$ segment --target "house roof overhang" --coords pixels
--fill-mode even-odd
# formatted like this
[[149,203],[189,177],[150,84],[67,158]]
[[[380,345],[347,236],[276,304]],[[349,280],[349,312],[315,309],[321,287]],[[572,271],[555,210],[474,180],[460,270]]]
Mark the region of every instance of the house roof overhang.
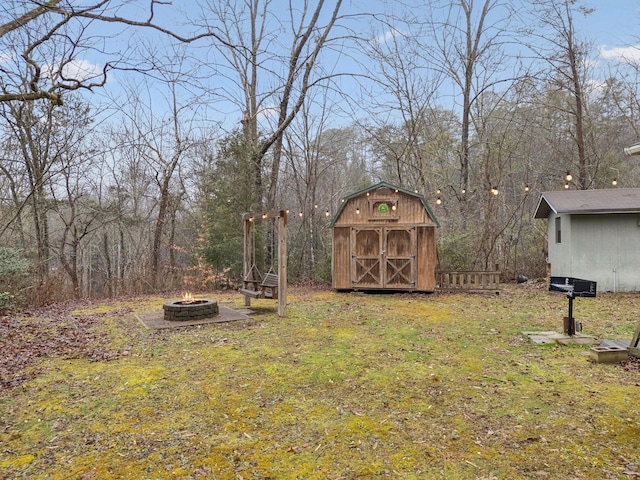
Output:
[[572,190],[543,192],[540,198],[534,214],[534,218],[548,218],[551,213],[558,214],[589,214],[640,213],[640,188],[622,188],[618,189]]

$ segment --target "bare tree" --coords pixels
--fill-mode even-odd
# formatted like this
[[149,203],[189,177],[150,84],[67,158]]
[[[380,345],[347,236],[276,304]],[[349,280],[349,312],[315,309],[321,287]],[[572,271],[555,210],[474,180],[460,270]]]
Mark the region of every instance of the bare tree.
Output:
[[331,215],[338,207],[341,198],[350,193],[358,184],[358,179],[345,173],[350,161],[355,161],[354,150],[359,142],[356,128],[330,129],[331,110],[326,102],[327,98],[325,92],[318,90],[314,96],[320,99],[317,104],[310,102],[306,103],[297,119],[293,122],[285,134],[283,152],[286,163],[281,183],[286,194],[281,195],[281,200],[290,208],[301,215],[292,215],[293,248],[290,252],[290,271],[303,280],[326,280],[327,270],[321,267],[328,265],[330,250],[329,224]]
[[589,80],[588,73],[589,56],[591,45],[577,31],[574,19],[575,15],[588,15],[595,10],[583,6],[578,0],[536,0],[531,3],[531,14],[535,19],[537,28],[530,32],[534,39],[529,46],[535,54],[537,59],[547,63],[551,68],[550,72],[542,71],[543,78],[551,88],[567,94],[566,101],[559,102],[554,106],[571,120],[567,133],[572,137],[576,153],[575,157],[578,169],[575,182],[577,189],[588,189],[593,179],[593,171],[588,171],[589,163],[587,149],[587,115],[586,84]]
[[78,155],[71,155],[66,157],[62,166],[60,184],[51,190],[56,212],[61,225],[61,232],[57,241],[58,249],[58,258],[71,283],[71,294],[78,299],[83,292],[82,277],[82,270],[87,267],[82,261],[83,241],[108,222],[90,189],[91,185],[88,173],[91,168],[91,160],[85,151]]
[[[159,71],[158,75],[164,77],[164,89],[161,95],[151,95],[152,88],[142,90],[137,86],[129,90],[127,105],[122,108],[128,120],[125,142],[120,148],[133,150],[135,156],[144,164],[143,168],[149,174],[155,185],[154,200],[155,219],[152,229],[149,265],[151,270],[151,287],[161,288],[160,276],[162,272],[162,256],[163,246],[172,247],[166,243],[167,226],[171,224],[185,193],[182,177],[182,170],[193,154],[196,146],[201,143],[201,136],[197,130],[197,116],[193,113],[199,106],[199,98],[190,96],[182,87],[187,79],[180,71],[180,62],[186,58],[178,53],[173,59],[176,71]],[[149,98],[142,98],[141,91],[149,92]],[[169,269],[176,267],[170,263]]]
[[[273,207],[277,192],[284,132],[302,108],[309,89],[325,80],[328,76],[320,71],[317,62],[321,53],[333,39],[330,35],[339,16],[342,0],[327,1],[323,0],[291,2],[287,11],[277,10],[271,0],[244,0],[240,2],[227,1],[210,1],[204,16],[205,29],[214,32],[222,41],[214,45],[223,59],[218,66],[236,83],[237,93],[228,97],[243,113],[241,123],[251,159],[254,166],[253,175],[256,194],[256,208],[262,206]],[[264,189],[263,180],[264,158],[272,149],[272,160],[267,177],[269,181],[268,189]]]
[[[459,152],[460,174],[459,187],[461,192],[470,192],[470,156],[472,133],[472,108],[474,103],[484,91],[494,88],[500,83],[513,81],[513,74],[505,70],[508,65],[504,48],[506,42],[511,40],[510,22],[512,18],[512,3],[502,0],[482,0],[478,5],[473,0],[433,1],[428,26],[434,47],[425,49],[426,59],[433,62],[454,84],[460,99],[460,141]],[[461,195],[463,200],[468,197]]]
[[[216,42],[225,42],[210,31],[192,31],[183,35],[172,24],[172,28],[163,27],[157,19],[156,10],[171,8],[175,15],[168,17],[174,19],[180,12],[168,2],[160,0],[147,0],[147,6],[137,10],[138,16],[125,17],[119,14],[130,2],[126,0],[95,0],[76,5],[70,0],[5,0],[0,8],[0,51],[10,59],[0,63],[0,102],[46,99],[56,105],[62,105],[64,92],[76,90],[90,90],[105,85],[109,72],[120,69],[143,72],[148,70],[141,66],[143,58],[127,57],[127,53],[120,48],[109,49],[109,44],[119,41],[124,42],[131,39],[129,28],[152,30],[164,37],[183,43],[190,43],[206,37],[214,37]],[[87,69],[85,59],[89,52],[93,58],[101,58],[102,64]],[[125,50],[134,53],[134,48]]]
[[432,68],[432,64],[425,60],[423,39],[419,32],[412,32],[413,23],[385,16],[381,23],[383,31],[375,34],[374,39],[363,42],[363,48],[374,61],[368,66],[371,70],[369,77],[375,80],[381,91],[380,95],[370,95],[364,101],[368,103],[373,114],[370,121],[379,127],[370,133],[377,147],[389,168],[394,167],[386,177],[395,179],[397,184],[430,192],[437,181],[433,176],[432,162],[436,160],[430,157],[427,144],[437,139],[433,134],[438,128],[432,122],[437,119],[431,115],[436,110],[433,105],[436,93],[442,84],[442,73]]
[[18,104],[8,103],[4,104],[1,113],[3,119],[9,127],[12,133],[13,155],[15,159],[19,163],[26,173],[27,193],[21,200],[20,211],[28,205],[33,228],[32,233],[35,240],[37,261],[37,270],[38,278],[41,283],[45,281],[49,273],[50,251],[49,226],[48,213],[50,209],[48,191],[52,175],[55,175],[59,156],[58,144],[54,141],[57,130],[56,114],[51,103],[40,107],[32,102],[23,102]]

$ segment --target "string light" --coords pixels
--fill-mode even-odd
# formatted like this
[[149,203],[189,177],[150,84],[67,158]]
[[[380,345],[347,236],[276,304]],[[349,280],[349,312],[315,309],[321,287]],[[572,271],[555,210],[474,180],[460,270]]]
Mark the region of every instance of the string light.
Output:
[[[566,181],[568,182],[572,181],[573,178],[570,172],[571,171],[567,171],[565,177]],[[567,188],[566,186],[565,188]]]
[[568,190],[569,188],[569,183],[565,183],[564,185],[564,189]]
[[617,186],[617,179],[613,179],[613,181],[611,182],[613,186]]
[[[434,203],[439,206],[443,204],[444,200],[441,188],[436,188],[435,191],[436,196]],[[568,182],[574,178],[568,170],[565,176],[567,180],[564,184],[564,189],[566,190],[570,188],[570,183]],[[500,192],[497,186],[492,186],[489,191],[492,196],[498,196]],[[389,209],[395,213],[398,209],[397,202],[390,202]],[[529,193],[531,191],[531,187],[529,184],[525,184],[521,187],[525,193]],[[330,217],[331,215],[330,209],[326,209],[324,212],[325,217]],[[361,215],[361,208],[356,206],[355,215]],[[261,215],[261,219],[269,219],[269,214],[268,212]],[[301,210],[297,213],[300,218],[304,218],[304,211]],[[460,189],[461,194],[465,195],[467,191],[466,187]],[[618,184],[617,179],[613,179],[611,183],[614,187]],[[320,209],[320,204],[313,204],[313,209]],[[339,201],[343,204],[346,202],[347,198],[342,197]],[[255,217],[249,217],[248,221],[255,222]],[[418,194],[419,190],[415,188],[414,193]],[[366,196],[370,196],[370,192],[366,192]],[[288,215],[290,210],[285,210]],[[393,190],[397,193],[399,189]]]

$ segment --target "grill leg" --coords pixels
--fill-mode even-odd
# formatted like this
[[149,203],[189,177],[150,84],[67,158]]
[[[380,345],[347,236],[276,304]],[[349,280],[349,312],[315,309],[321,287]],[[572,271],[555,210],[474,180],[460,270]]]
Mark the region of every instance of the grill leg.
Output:
[[573,296],[568,296],[568,318],[567,335],[571,336],[575,335],[575,321],[573,317],[573,300],[574,300]]

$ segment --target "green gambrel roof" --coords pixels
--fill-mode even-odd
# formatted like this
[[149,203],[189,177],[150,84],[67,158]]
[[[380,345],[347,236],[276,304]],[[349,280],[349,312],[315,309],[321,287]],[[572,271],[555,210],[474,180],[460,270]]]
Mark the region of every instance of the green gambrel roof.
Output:
[[333,217],[330,225],[332,228],[341,214],[344,207],[348,202],[349,200],[362,195],[370,191],[375,190],[381,187],[386,187],[403,193],[415,197],[419,199],[429,216],[434,222],[439,229],[440,225],[432,210],[428,204],[426,199],[423,195],[399,186],[390,183],[382,180],[381,182],[344,197],[339,208]]

